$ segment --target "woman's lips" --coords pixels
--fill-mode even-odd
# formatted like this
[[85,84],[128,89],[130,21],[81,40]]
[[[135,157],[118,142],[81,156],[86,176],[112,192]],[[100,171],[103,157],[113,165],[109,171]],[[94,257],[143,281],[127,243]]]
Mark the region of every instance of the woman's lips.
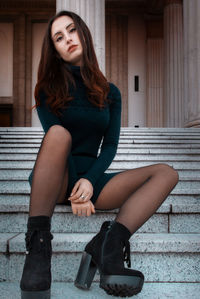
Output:
[[75,46],[71,46],[68,50],[68,52],[71,52],[75,50],[77,46],[78,45],[73,45]]

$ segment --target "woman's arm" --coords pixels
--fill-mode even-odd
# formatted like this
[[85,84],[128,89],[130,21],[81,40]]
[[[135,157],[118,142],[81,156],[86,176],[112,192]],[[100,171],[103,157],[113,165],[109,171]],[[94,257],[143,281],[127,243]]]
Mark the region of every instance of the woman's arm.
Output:
[[109,125],[105,133],[100,153],[98,157],[92,165],[91,167],[86,174],[81,177],[88,179],[92,184],[94,186],[99,177],[100,177],[109,166],[113,160],[115,156],[117,150],[120,132],[121,122],[121,94],[119,90],[115,85],[111,83],[110,86],[111,90],[112,100],[113,101],[110,105],[110,120]]

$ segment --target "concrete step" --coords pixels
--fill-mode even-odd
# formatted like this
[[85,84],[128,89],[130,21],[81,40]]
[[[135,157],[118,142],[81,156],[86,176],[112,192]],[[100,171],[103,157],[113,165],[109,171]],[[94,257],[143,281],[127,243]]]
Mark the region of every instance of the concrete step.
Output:
[[154,140],[149,138],[147,139],[142,138],[140,139],[138,138],[137,140],[136,138],[132,139],[127,137],[127,139],[124,139],[120,138],[119,143],[140,144],[174,144],[181,144],[188,143],[199,144],[200,142],[199,138],[193,140],[191,139],[182,139],[180,140],[176,138],[174,140],[170,139],[163,139],[163,140],[158,137]]
[[[146,130],[137,131],[133,130],[129,131],[121,130],[120,132],[120,136],[180,136],[199,136],[199,134],[200,130],[198,128],[198,130],[194,132],[186,131],[174,131],[176,132],[170,131],[164,131],[166,132],[160,131],[157,132],[153,131],[144,131]],[[31,134],[42,134],[40,133],[35,132]],[[11,132],[9,133],[5,133],[8,134],[14,134]],[[20,134],[20,132],[18,133],[13,133],[16,134]]]
[[[199,128],[171,128],[156,128],[159,130],[155,130],[154,128],[146,128],[141,129],[129,128],[121,127],[120,134],[121,135],[155,135],[159,136],[162,135],[171,136],[175,135],[179,136],[183,135],[187,135],[191,136],[199,134],[200,130]],[[10,135],[14,134],[17,135],[24,134],[22,135],[40,134],[44,134],[42,127],[31,127],[30,128],[26,127],[21,127],[9,129],[8,130],[1,127],[0,130],[0,134],[5,134]]]
[[[156,148],[161,149],[186,149],[184,148],[191,149],[199,149],[199,144],[191,143],[181,143],[177,144],[173,143],[167,144],[168,143],[162,144],[142,144],[135,144],[128,142],[130,143],[119,143],[118,145],[118,149],[121,148],[126,148],[143,149],[145,148],[152,149]],[[6,145],[1,145],[1,147],[5,146],[6,148]]]
[[[27,183],[29,175],[30,175],[30,170],[16,169],[2,169],[0,173],[0,180],[1,184],[8,184],[8,180],[10,182],[14,181],[11,184],[19,182],[23,182]],[[176,188],[181,189],[185,189],[189,187],[192,188],[199,188],[200,186],[200,174],[195,176],[191,176],[194,175],[191,171],[191,175],[189,176],[183,175],[179,175],[179,181]],[[108,173],[113,173],[110,171],[105,171]]]
[[[198,138],[199,136],[200,129],[199,129],[195,131],[189,130],[169,131],[170,130],[164,131],[165,130],[157,131],[153,131],[139,130],[141,131],[135,130],[129,130],[131,131],[121,130],[120,133],[120,138],[126,138],[126,136],[130,137],[143,138],[158,138],[156,137],[163,138],[184,138],[182,139],[189,138]],[[0,138],[14,138],[12,137],[20,138],[32,136],[33,138],[42,137],[43,137],[45,133],[42,129],[37,131],[38,130],[25,130],[27,131],[22,130],[20,131],[13,128],[12,132],[11,130],[7,131],[1,129],[0,127]]]
[[[174,299],[199,299],[200,291],[200,283],[158,283],[160,282],[154,283],[145,282],[142,291],[138,294],[133,297],[136,299],[165,299],[169,298]],[[53,282],[51,288],[51,299],[78,299],[76,298],[85,299],[98,299],[100,298],[105,299],[109,299],[114,298],[108,295],[100,288],[98,283],[93,282],[89,291],[80,290],[74,286],[73,282],[69,283],[63,282]],[[1,282],[0,287],[1,299],[21,299],[20,291],[18,282]]]
[[[130,139],[143,140],[148,139],[153,141],[154,140],[194,140],[199,140],[199,134],[190,134],[192,133],[186,134],[181,134],[183,135],[178,134],[172,135],[174,134],[139,134],[141,133],[136,134],[132,133],[133,134],[120,134],[120,138],[121,140],[129,138]],[[17,139],[23,139],[26,137],[27,139],[31,138],[36,139],[41,138],[45,135],[41,133],[39,134],[15,134],[10,134],[8,133],[4,134],[0,133],[0,139],[4,140]]]
[[[9,192],[7,193],[26,192],[30,192],[30,186],[28,180],[28,178],[25,178],[25,180],[20,180],[16,176],[14,180],[14,175],[11,180],[8,176],[8,179],[1,179],[1,178],[2,173],[0,176],[0,193],[4,193]],[[173,190],[173,194],[177,192],[179,193],[181,192],[183,193],[188,190],[200,190],[200,180],[193,181],[189,179],[181,180],[180,179],[178,183],[176,186]]]
[[[142,134],[149,135],[167,135],[171,136],[176,135],[198,135],[200,131],[200,129],[198,128],[147,128],[143,128],[137,129],[129,127],[121,127],[120,131],[120,135],[138,135]],[[0,130],[0,134],[6,134],[10,135],[15,134],[22,134],[26,135],[31,134],[44,134],[43,128],[41,127],[14,127],[6,129],[7,128],[1,127]]]
[[[119,148],[118,147],[117,154],[138,154],[155,155],[153,154],[162,155],[166,154],[169,155],[187,155],[187,156],[200,154],[200,149],[198,148],[194,149],[182,148],[184,149],[179,149],[173,148],[175,149],[169,148],[170,149],[162,148],[155,148],[151,149],[147,148],[138,148],[129,147],[125,148]],[[8,147],[0,148],[0,154],[37,154],[39,150],[39,146],[37,147],[32,147],[28,148],[24,147],[14,147],[12,148]]]
[[[31,167],[26,169],[20,168],[14,168],[6,169],[2,168],[0,172],[0,180],[8,180],[6,179],[13,180],[28,180],[28,178],[32,169]],[[199,180],[200,176],[200,172],[198,169],[194,169],[192,170],[179,170],[179,174],[180,180],[183,180],[184,176],[186,178],[188,178],[188,180],[193,180],[191,181]],[[116,170],[113,171],[116,171],[124,171],[124,169],[116,168]],[[109,169],[105,172],[109,173],[114,172],[110,169]]]
[[[131,246],[131,254],[132,268],[140,270],[144,273],[146,282],[181,282],[200,283],[200,234],[134,234],[130,240]],[[52,265],[52,275],[53,281],[66,282],[73,282],[78,268],[83,250],[86,244],[90,241],[94,234],[83,233],[81,234],[71,234],[55,233],[52,245],[53,250]],[[23,266],[25,257],[25,236],[23,233],[17,234],[0,234],[0,280],[10,282],[19,281]],[[95,277],[95,281],[99,281],[98,273]]]
[[[176,199],[171,196],[170,195],[157,211],[138,231],[140,233],[200,233],[200,199],[188,198],[183,199],[181,198]],[[102,222],[107,220],[114,219],[118,210],[117,209],[110,211],[100,211],[96,210],[96,214],[89,217],[78,217],[72,214],[71,207],[64,205],[56,205],[52,219],[52,232],[63,232],[67,233],[72,232],[82,233],[86,232],[97,232]],[[0,233],[6,232],[11,233],[25,232],[28,217],[29,205],[29,197],[15,196],[11,197],[6,194],[4,198],[1,194],[0,203]]]
[[[168,144],[135,144],[128,142],[130,143],[122,143],[118,144],[118,149],[145,149],[147,148],[148,150],[155,149],[159,149],[163,150],[174,149],[179,150],[186,149],[190,149],[195,150],[195,149],[199,150],[199,144],[192,144],[188,143],[180,144],[172,144],[174,143]],[[34,148],[39,149],[41,142],[36,143],[32,142],[33,143],[1,143],[1,147],[2,149],[19,148],[25,149]]]
[[[119,144],[186,144],[184,143],[200,144],[200,140],[198,137],[190,138],[180,138],[174,137],[174,139],[170,138],[165,138],[163,139],[159,137],[153,138],[142,138],[144,137],[138,138],[134,137],[134,138],[127,137],[125,138],[120,138],[119,140]],[[29,143],[40,144],[42,140],[42,138],[35,137],[31,136],[32,137],[27,137],[23,136],[23,138],[17,138],[17,136],[8,138],[7,135],[4,139],[1,135],[0,144],[17,143],[22,143],[27,144]]]
[[[165,128],[159,127],[138,127],[140,128],[133,127],[129,126],[131,127],[121,127],[121,131],[126,132],[134,132],[134,131],[138,132],[142,131],[149,132],[188,132],[199,132],[200,130],[199,128],[181,128],[163,127]],[[10,132],[15,131],[13,132],[19,131],[23,132],[30,131],[43,131],[42,127],[41,126],[33,127],[25,127],[21,126],[23,127],[0,127],[0,131],[5,132]]]
[[[0,180],[0,194],[7,194],[5,193],[12,194],[30,194],[30,186],[28,181],[6,181],[2,180],[1,182]],[[185,194],[189,194],[198,195],[199,193],[199,183],[195,182],[189,182],[188,184],[183,182],[179,182],[176,187],[172,190],[171,194],[180,194],[184,195]]]
[[[178,214],[193,213],[199,213],[200,211],[200,195],[194,196],[190,194],[185,195],[175,194],[170,194],[164,202],[159,208],[157,212],[160,213],[174,213]],[[8,195],[10,194],[0,194],[0,212],[4,212],[9,211],[11,212],[15,211],[22,211],[26,212],[29,204],[30,199],[30,195],[22,194]],[[57,205],[56,207],[56,211],[65,211],[65,205]],[[110,212],[110,213],[114,213],[119,210],[116,209],[111,211]],[[66,209],[71,209],[68,207],[66,207]],[[18,210],[16,210],[16,205],[17,207]]]
[[[154,288],[147,292],[153,299],[157,295],[155,290],[160,294],[157,298],[164,299],[163,294],[170,298],[175,298],[172,285],[177,286],[181,282],[179,289],[182,293],[176,292],[181,299],[186,294],[190,294],[194,290],[200,295],[200,196],[199,192],[200,182],[200,165],[199,161],[200,145],[200,128],[180,128],[121,128],[120,137],[117,154],[107,172],[120,171],[160,163],[167,163],[179,171],[180,179],[179,183],[156,213],[143,225],[131,239],[131,255],[133,268],[138,269],[144,272],[146,281]],[[0,281],[14,282],[19,281],[19,275],[22,271],[25,247],[24,236],[28,217],[30,194],[30,187],[27,180],[36,158],[44,133],[41,127],[31,128],[17,127],[19,128],[0,128],[0,246]],[[118,211],[96,211],[96,214],[90,217],[83,218],[75,216],[71,213],[71,208],[63,205],[57,205],[52,220],[52,231],[54,235],[52,267],[53,281],[66,282],[70,287],[79,265],[82,251],[85,245],[98,230],[103,221],[113,219]],[[157,288],[157,284],[162,282],[169,285],[168,289]],[[100,278],[96,274],[95,282]],[[180,288],[185,286],[185,292]],[[88,293],[82,292],[89,298]],[[142,298],[149,298],[144,294]],[[100,288],[96,284],[96,290]]]
[[[158,161],[155,161],[153,159],[150,161],[139,161],[137,160],[133,161],[131,160],[127,161],[117,160],[119,161],[114,160],[111,164],[108,170],[117,171],[120,169],[127,170],[125,169],[130,169],[147,166],[149,165],[153,165],[158,163]],[[30,161],[21,161],[15,160],[17,161],[12,161],[8,160],[10,161],[0,161],[0,169],[32,169],[34,165],[35,161],[36,160]],[[181,172],[185,170],[196,170],[200,171],[200,162],[190,161],[169,161],[167,164],[173,167],[177,170]],[[160,164],[162,161],[159,161]]]
[[[134,161],[130,160],[128,161],[114,160],[110,166],[109,169],[114,171],[118,171],[118,169],[122,169],[127,170],[125,169],[130,169],[147,166],[149,165],[153,165],[158,163],[158,161],[153,159],[150,161]],[[183,161],[179,162],[175,161],[163,161],[163,163],[165,163],[173,167],[178,171],[180,171],[180,175],[184,170],[200,170],[200,166],[198,160],[197,162],[191,161]],[[3,163],[4,162],[0,162],[0,169],[1,167],[1,163]],[[159,163],[162,163],[162,161],[159,161]]]
[[[136,155],[131,153],[125,152],[127,153],[119,153],[115,156],[114,161],[143,161],[154,161],[156,160],[159,164],[159,162],[178,161],[186,162],[191,161],[200,161],[200,155],[196,154],[189,155],[187,154],[169,154],[171,155],[165,154],[150,154],[141,154],[143,153]],[[22,153],[9,153],[7,154],[0,154],[0,161],[31,161],[36,160],[37,154],[29,153],[28,154]]]

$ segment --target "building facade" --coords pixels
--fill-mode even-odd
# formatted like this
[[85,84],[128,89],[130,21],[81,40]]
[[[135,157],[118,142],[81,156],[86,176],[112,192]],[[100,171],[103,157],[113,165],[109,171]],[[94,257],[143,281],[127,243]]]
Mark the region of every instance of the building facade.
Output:
[[26,0],[0,0],[0,126],[40,126],[36,111],[31,109],[35,102],[33,94],[36,81],[42,41],[49,17],[61,10],[68,10],[76,12],[84,19],[91,31],[100,67],[102,71],[110,81],[117,85],[122,95],[122,126],[159,127],[200,127],[200,0]]

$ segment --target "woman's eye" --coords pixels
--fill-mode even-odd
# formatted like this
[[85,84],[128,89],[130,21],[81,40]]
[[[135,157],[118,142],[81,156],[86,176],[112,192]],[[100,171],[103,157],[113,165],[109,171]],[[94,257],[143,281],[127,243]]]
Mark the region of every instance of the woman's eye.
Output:
[[70,31],[70,33],[76,30],[75,26],[74,29],[73,27]]
[[56,41],[58,42],[63,38],[61,36],[57,38]]

